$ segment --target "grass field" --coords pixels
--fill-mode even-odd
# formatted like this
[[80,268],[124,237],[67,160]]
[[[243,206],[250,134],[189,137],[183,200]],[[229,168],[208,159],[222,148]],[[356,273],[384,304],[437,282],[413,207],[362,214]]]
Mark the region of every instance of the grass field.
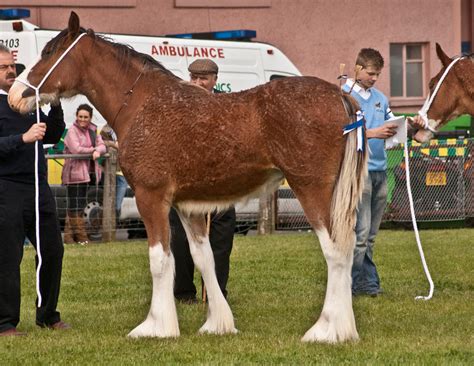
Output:
[[375,254],[385,294],[377,298],[359,297],[353,300],[360,341],[341,345],[303,344],[299,339],[315,321],[322,307],[326,283],[326,266],[318,243],[313,234],[236,237],[231,263],[231,277],[228,285],[229,301],[234,313],[239,334],[222,337],[196,334],[205,319],[206,309],[204,305],[178,305],[181,334],[180,339],[127,339],[126,334],[144,319],[149,308],[151,292],[147,245],[144,241],[80,246],[66,246],[60,306],[63,319],[73,325],[73,330],[61,332],[39,329],[34,325],[34,250],[26,249],[22,269],[22,319],[18,329],[29,332],[27,337],[0,339],[0,365],[98,365],[227,364],[410,364],[438,365],[445,364],[474,364],[474,229],[458,229],[454,230],[427,230],[421,232],[426,257],[436,286],[434,298],[427,302],[414,300],[415,295],[426,295],[428,290],[412,231],[383,231],[379,235]]

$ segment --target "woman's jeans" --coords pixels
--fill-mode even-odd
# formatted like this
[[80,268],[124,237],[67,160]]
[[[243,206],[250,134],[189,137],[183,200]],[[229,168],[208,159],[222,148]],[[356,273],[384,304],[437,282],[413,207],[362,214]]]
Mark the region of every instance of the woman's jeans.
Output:
[[128,185],[128,184],[124,176],[122,175],[117,174],[116,177],[116,211],[119,215],[120,214],[122,203],[125,196]]

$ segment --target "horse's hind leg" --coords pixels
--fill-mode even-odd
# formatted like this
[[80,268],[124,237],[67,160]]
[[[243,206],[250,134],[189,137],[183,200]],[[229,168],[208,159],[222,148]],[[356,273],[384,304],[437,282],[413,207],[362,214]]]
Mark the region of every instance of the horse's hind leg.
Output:
[[174,258],[170,248],[169,239],[169,220],[168,216],[169,212],[169,202],[161,192],[148,192],[143,190],[137,189],[136,194],[137,203],[147,231],[149,249],[150,269],[152,276],[152,297],[150,309],[147,318],[138,326],[129,333],[129,337],[176,337],[180,334],[179,329],[176,308],[174,301],[173,291],[174,271]]
[[328,275],[326,295],[323,308],[320,316],[317,322],[307,331],[302,340],[308,342],[312,342],[316,341],[334,343],[349,340],[357,340],[358,337],[352,305],[351,282],[351,270],[353,254],[352,250],[341,250],[340,245],[331,240],[329,233],[325,226],[316,230],[317,235],[328,266]]
[[206,228],[205,218],[203,214],[189,215],[184,214],[178,210],[179,215],[187,236],[193,261],[203,277],[206,288],[209,307],[206,323],[199,329],[200,333],[222,334],[231,333],[236,333],[233,316],[230,308],[219,286],[216,276],[214,258]]
[[320,316],[316,323],[307,331],[302,340],[306,342],[323,342],[334,343],[349,340],[356,340],[358,337],[352,305],[351,282],[351,270],[353,254],[353,250],[355,243],[355,234],[350,236],[350,242],[344,243],[336,243],[331,238],[329,232],[331,201],[333,186],[329,185],[313,187],[307,186],[299,190],[298,198],[304,209],[306,215],[316,232],[328,267],[328,274],[326,295],[323,308]]

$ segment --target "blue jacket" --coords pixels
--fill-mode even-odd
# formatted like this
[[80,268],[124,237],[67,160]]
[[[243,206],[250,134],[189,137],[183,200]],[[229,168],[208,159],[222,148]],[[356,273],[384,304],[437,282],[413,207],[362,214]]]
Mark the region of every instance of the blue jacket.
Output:
[[[388,100],[385,95],[376,88],[372,88],[365,90],[356,84],[352,90],[351,95],[356,99],[360,106],[362,112],[366,121],[366,128],[369,129],[379,127],[384,124],[384,122],[394,116],[389,107]],[[383,139],[372,138],[368,140],[369,153],[368,171],[385,171],[387,168],[387,158]],[[352,84],[352,80],[348,80],[346,84],[342,87],[344,91],[349,92]]]

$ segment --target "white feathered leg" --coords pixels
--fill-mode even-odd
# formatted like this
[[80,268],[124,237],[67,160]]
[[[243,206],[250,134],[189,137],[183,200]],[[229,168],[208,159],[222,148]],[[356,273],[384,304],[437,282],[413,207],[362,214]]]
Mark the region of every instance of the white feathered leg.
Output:
[[127,335],[134,338],[141,337],[178,337],[180,334],[173,292],[174,270],[174,258],[171,250],[167,255],[163,250],[161,243],[149,248],[150,268],[152,276],[153,288],[151,306],[147,317],[144,321]]
[[[208,303],[209,305],[206,323],[200,328],[199,332],[204,333],[219,334],[236,333],[237,331],[234,325],[234,320],[232,312],[228,304],[219,287],[215,271],[215,266],[213,253],[210,244],[208,235],[203,236],[193,235],[190,224],[180,216],[184,228],[189,242],[191,255],[196,266],[200,272],[204,280],[206,287]],[[192,224],[199,224],[197,221]]]
[[[349,250],[342,251],[331,239],[326,229],[316,231],[328,266],[328,278],[326,296],[322,312],[317,322],[307,331],[302,340],[305,342],[320,342],[333,343],[351,340],[356,340],[360,337],[358,337],[352,305],[351,280],[351,271],[353,255],[353,245],[351,245]],[[355,245],[355,234],[354,236],[354,243]]]

